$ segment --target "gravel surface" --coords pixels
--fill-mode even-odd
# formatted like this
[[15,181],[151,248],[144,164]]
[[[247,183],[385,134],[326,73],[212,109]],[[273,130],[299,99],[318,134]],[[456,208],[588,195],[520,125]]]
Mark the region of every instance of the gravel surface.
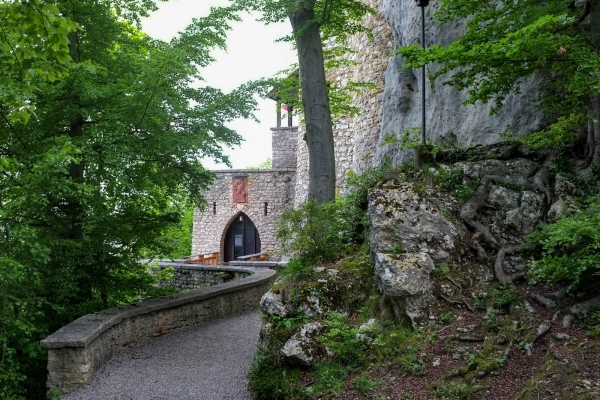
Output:
[[257,310],[243,314],[229,317],[194,327],[187,330],[165,335],[119,353],[110,360],[96,373],[88,386],[83,389],[62,397],[63,400],[87,400],[94,399],[111,400],[239,400],[252,399],[246,387],[248,370],[258,343],[261,317]]

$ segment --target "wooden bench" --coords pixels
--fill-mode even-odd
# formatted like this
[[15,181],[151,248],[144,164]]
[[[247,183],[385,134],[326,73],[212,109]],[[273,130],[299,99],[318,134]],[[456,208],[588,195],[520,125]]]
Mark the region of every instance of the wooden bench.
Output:
[[266,261],[267,257],[268,257],[268,253],[258,253],[254,254],[237,257],[238,260],[242,261],[246,260],[251,261]]
[[193,264],[200,264],[217,265],[218,255],[219,255],[218,251],[213,253],[204,254],[200,254],[195,258],[191,258],[186,262]]

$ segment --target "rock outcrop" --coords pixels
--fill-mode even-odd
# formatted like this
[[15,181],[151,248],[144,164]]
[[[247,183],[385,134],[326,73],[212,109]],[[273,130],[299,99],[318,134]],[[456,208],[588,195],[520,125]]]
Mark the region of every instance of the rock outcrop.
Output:
[[425,317],[425,310],[433,294],[433,283],[431,275],[436,265],[446,265],[461,258],[458,249],[459,233],[452,223],[447,220],[440,208],[419,192],[415,184],[400,182],[396,180],[388,180],[371,192],[369,198],[369,215],[371,223],[371,247],[379,290],[391,300],[395,314],[399,317],[406,315],[415,323]]
[[322,330],[321,324],[317,323],[308,323],[301,327],[300,331],[293,335],[284,345],[280,351],[281,356],[285,362],[291,365],[311,366],[314,360],[318,359],[323,352],[322,345],[321,347],[315,338]]
[[[537,108],[535,100],[539,95],[541,85],[538,79],[529,79],[522,84],[521,94],[508,96],[501,110],[496,115],[490,115],[491,105],[462,106],[469,95],[465,92],[459,92],[452,87],[443,85],[444,77],[440,77],[433,85],[426,79],[426,93],[428,137],[435,140],[444,137],[458,143],[467,145],[496,143],[500,140],[498,133],[507,131],[520,132],[538,129],[542,123],[543,117]],[[421,72],[414,70],[403,70],[404,62],[397,56],[390,61],[385,76],[385,87],[382,106],[383,112],[380,145],[388,134],[399,135],[407,128],[421,126]],[[407,45],[420,44],[421,24],[420,8],[412,1],[383,0],[383,13],[392,31],[395,50]],[[442,44],[446,45],[459,38],[463,30],[460,23],[435,24],[431,16],[439,7],[436,1],[426,8],[426,45]],[[380,165],[386,154],[392,155],[393,165],[399,165],[407,155],[397,151],[390,145],[377,148],[377,161]],[[436,73],[440,66],[428,65],[428,74]]]

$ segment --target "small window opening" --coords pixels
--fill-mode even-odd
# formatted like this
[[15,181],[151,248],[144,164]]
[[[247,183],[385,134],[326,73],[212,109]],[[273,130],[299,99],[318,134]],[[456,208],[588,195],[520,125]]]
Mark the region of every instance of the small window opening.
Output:
[[213,214],[217,215],[216,214],[216,202],[213,202]]
[[264,205],[264,215],[267,216],[268,214],[268,202],[265,202]]

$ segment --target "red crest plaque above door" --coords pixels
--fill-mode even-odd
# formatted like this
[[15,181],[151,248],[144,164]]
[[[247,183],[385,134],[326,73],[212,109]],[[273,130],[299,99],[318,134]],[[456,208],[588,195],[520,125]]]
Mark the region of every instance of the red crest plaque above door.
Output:
[[247,178],[233,178],[233,203],[236,204],[243,203],[247,203],[248,195],[248,191]]

